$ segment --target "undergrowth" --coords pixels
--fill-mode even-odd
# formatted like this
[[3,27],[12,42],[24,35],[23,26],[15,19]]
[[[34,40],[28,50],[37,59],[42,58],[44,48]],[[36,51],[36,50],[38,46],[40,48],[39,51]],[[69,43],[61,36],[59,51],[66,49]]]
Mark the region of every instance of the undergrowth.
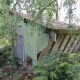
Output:
[[44,60],[41,61],[43,62],[37,63],[34,67],[34,72],[36,76],[33,80],[80,80],[80,62],[79,64],[80,60],[80,54],[75,54],[63,53],[60,58],[59,54],[60,56],[60,54],[56,52],[54,52],[45,56]]
[[3,66],[7,64],[7,62],[11,60],[11,46],[5,46],[5,47],[0,49],[0,66]]

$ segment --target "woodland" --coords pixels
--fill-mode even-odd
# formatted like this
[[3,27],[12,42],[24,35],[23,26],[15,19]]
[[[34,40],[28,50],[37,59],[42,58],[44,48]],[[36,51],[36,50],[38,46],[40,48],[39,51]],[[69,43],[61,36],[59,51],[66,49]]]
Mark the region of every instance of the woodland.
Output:
[[[59,51],[53,51],[53,53],[45,55],[44,59],[43,59],[39,62],[38,62],[34,65],[31,64],[31,60],[28,56],[26,59],[25,63],[22,64],[24,65],[20,65],[18,62],[18,60],[14,55],[14,49],[13,49],[15,44],[17,33],[16,34],[16,29],[19,25],[19,21],[23,20],[22,18],[18,16],[18,13],[22,13],[25,12],[28,14],[32,15],[33,20],[38,22],[41,23],[42,19],[46,19],[48,27],[49,26],[51,26],[51,21],[60,21],[60,13],[62,8],[64,8],[65,14],[65,16],[64,21],[68,23],[70,28],[71,26],[72,28],[73,24],[78,25],[80,21],[79,15],[75,13],[77,8],[77,4],[80,3],[80,1],[78,0],[61,0],[61,2],[58,1],[60,0],[0,0],[0,80],[80,80],[80,52],[75,53],[76,54],[68,53],[62,53],[62,54],[60,57]],[[78,50],[80,51],[80,49]]]

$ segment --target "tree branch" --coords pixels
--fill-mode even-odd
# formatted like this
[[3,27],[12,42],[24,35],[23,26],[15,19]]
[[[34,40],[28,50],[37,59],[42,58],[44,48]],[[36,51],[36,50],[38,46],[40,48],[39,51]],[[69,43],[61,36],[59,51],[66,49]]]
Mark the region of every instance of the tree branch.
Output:
[[37,16],[41,13],[48,7],[54,2],[56,1],[54,0],[51,2],[50,2],[47,6],[40,10],[38,14],[37,15]]

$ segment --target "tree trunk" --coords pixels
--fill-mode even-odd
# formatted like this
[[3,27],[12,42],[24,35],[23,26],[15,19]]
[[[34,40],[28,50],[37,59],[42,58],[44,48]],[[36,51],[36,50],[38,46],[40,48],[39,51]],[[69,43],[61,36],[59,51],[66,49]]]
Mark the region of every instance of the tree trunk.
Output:
[[58,12],[58,0],[56,0],[56,19],[58,22],[58,15],[59,17]]
[[43,49],[39,57],[38,61],[39,63],[42,59],[43,61],[44,56],[52,49],[52,46],[54,42],[55,41],[49,40],[48,45],[47,47]]
[[71,24],[71,4],[69,0],[69,27]]

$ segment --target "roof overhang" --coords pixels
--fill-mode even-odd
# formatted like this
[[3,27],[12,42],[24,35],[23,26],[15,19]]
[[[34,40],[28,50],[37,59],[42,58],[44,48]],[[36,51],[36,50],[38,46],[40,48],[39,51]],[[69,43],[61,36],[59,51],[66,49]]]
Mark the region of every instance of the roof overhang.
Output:
[[51,22],[51,26],[47,26],[47,21],[46,20],[42,20],[42,23],[40,23],[32,18],[32,16],[28,14],[24,14],[18,13],[19,15],[28,20],[33,21],[34,21],[39,24],[44,26],[48,29],[52,29],[54,31],[58,33],[80,33],[80,26],[76,25],[70,25],[64,22],[59,21],[55,21]]

